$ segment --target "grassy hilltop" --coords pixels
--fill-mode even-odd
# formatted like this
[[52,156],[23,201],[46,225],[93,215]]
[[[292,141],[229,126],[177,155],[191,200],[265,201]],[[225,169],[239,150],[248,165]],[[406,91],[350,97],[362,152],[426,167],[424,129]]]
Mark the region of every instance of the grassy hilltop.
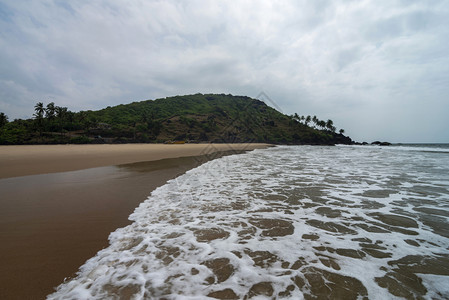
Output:
[[229,143],[236,142],[262,142],[278,144],[319,144],[352,143],[351,139],[343,135],[343,129],[338,134],[331,120],[325,122],[313,117],[287,116],[268,106],[262,101],[243,96],[236,96],[220,94],[197,94],[193,95],[178,96],[154,100],[149,100],[111,107],[96,111],[83,111],[75,113],[51,103],[44,107],[43,103],[36,104],[34,119],[7,121],[5,114],[0,126],[0,144],[75,143],[119,143],[164,142],[176,141]]

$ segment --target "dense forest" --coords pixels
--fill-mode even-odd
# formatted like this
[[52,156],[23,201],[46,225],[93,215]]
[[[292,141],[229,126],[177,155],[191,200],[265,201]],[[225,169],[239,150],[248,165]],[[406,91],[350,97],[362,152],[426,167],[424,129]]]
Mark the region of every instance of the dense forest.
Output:
[[0,112],[0,144],[47,144],[70,143],[136,143],[203,142],[228,143],[239,142],[262,142],[278,144],[349,144],[353,141],[345,135],[343,129],[338,131],[331,120],[320,120],[315,116],[285,115],[268,106],[262,101],[244,96],[236,96],[221,94],[196,94],[143,101],[111,107],[96,111],[71,112],[65,107],[61,107],[52,102],[45,105],[41,101],[35,105],[33,118],[25,120],[19,119],[9,122],[7,116]]

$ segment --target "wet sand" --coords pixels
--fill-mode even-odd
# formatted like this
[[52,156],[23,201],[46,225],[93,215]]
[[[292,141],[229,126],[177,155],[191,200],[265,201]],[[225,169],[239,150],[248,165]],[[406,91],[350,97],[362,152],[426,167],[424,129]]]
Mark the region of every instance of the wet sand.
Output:
[[[167,181],[204,162],[224,154],[230,154],[234,151],[218,152],[228,150],[250,150],[267,145],[201,145],[130,145],[96,145],[94,146],[24,146],[0,147],[0,179],[0,213],[0,299],[42,299],[67,277],[73,276],[81,265],[98,251],[108,245],[107,237],[111,231],[129,224],[128,215],[157,187],[162,185]],[[129,163],[123,165],[98,167],[98,166],[112,164]],[[129,164],[130,162],[143,160],[150,161]],[[69,171],[88,167],[96,167],[77,171]],[[184,155],[189,157],[163,159]],[[38,175],[22,176],[29,173]],[[60,173],[50,173],[58,171],[68,171]],[[209,155],[192,156],[205,153]]]
[[246,143],[248,144],[125,144],[83,145],[38,145],[16,146],[0,146],[0,178],[4,178],[47,173],[71,171],[97,167],[125,164],[146,161],[152,161],[161,159],[211,154],[220,151],[251,150],[258,148],[264,148],[268,146],[267,144]]

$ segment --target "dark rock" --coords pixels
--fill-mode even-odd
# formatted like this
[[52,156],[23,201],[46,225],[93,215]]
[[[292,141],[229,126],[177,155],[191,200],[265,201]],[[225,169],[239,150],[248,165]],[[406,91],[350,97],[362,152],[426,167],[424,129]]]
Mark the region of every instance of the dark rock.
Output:
[[384,142],[377,141],[370,143],[373,145],[385,146],[389,146],[392,144],[388,142]]

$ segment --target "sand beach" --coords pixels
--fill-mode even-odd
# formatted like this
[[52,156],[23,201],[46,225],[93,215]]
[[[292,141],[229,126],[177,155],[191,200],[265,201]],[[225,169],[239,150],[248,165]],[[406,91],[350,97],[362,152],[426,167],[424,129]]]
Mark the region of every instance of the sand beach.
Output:
[[268,144],[195,144],[173,145],[149,144],[127,144],[123,145],[49,145],[27,146],[0,146],[0,241],[0,284],[0,299],[42,299],[66,278],[74,275],[83,263],[101,249],[108,245],[108,234],[118,228],[129,224],[128,217],[139,204],[149,196],[152,190],[169,180],[206,161],[225,154],[268,147]]
[[252,150],[267,147],[267,144],[246,143],[248,144],[114,144],[92,145],[47,145],[13,146],[0,146],[0,178],[5,178],[29,175],[80,170],[90,168],[114,165],[126,164],[145,161],[152,161],[169,158],[204,155],[211,155],[214,153],[222,151],[239,151]]

